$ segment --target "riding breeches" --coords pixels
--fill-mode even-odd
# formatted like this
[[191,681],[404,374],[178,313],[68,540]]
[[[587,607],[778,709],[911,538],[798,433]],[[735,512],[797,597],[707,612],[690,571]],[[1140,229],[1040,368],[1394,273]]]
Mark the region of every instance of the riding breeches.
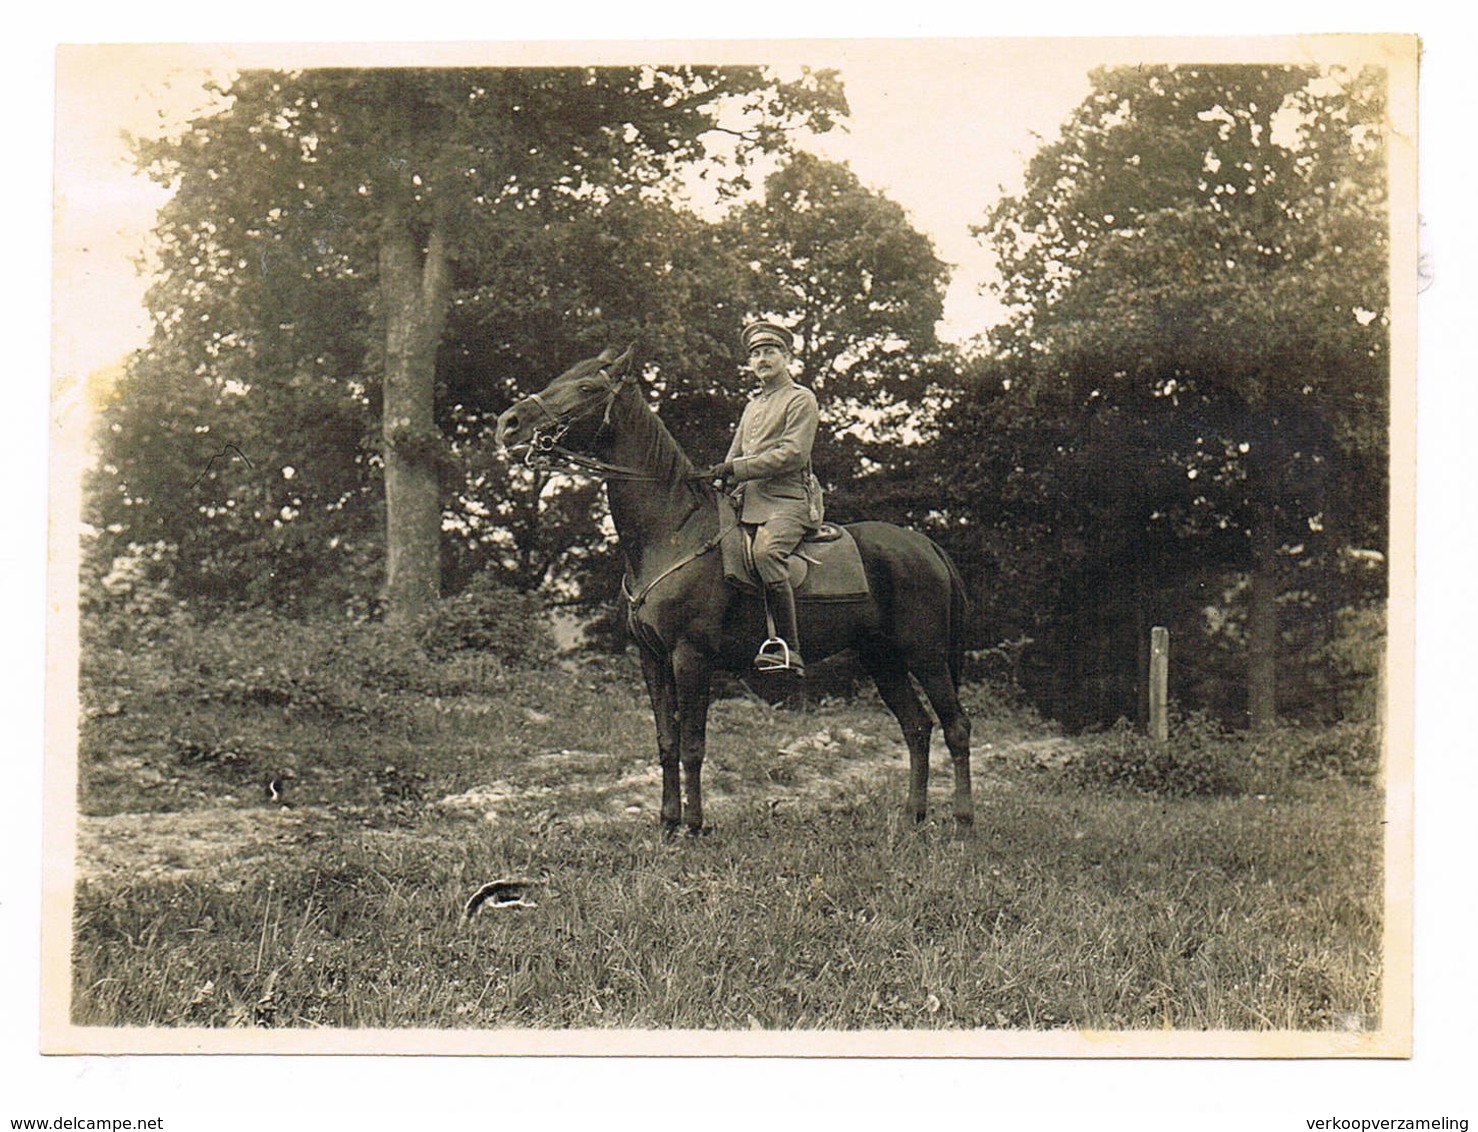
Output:
[[776,515],[757,527],[753,543],[753,553],[756,570],[763,582],[769,584],[787,581],[790,575],[785,561],[799,544],[808,529],[806,523],[798,517],[789,515]]

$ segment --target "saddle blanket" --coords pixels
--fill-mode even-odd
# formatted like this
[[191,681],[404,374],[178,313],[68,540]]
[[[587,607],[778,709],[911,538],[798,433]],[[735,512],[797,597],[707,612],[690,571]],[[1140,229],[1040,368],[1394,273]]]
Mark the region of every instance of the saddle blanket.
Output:
[[[861,600],[871,593],[855,539],[846,528],[824,523],[819,540],[808,536],[789,557],[790,579],[798,602],[836,602]],[[720,496],[720,524],[734,527],[722,538],[721,549],[725,582],[748,593],[761,593],[761,585],[754,571],[752,549],[753,529],[734,522],[734,510],[727,500]]]

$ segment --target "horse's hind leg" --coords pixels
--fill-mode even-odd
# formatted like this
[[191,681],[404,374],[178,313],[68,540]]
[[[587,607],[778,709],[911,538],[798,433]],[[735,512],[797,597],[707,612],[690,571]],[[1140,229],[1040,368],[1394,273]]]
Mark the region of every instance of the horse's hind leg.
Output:
[[951,757],[954,773],[953,815],[961,832],[973,830],[974,817],[971,778],[970,749],[971,723],[960,704],[957,689],[946,665],[941,663],[921,665],[915,672],[940,722]]
[[899,722],[910,757],[910,771],[906,810],[915,822],[922,822],[926,815],[932,721],[911,684],[907,669],[900,660],[890,653],[880,653],[867,648],[861,654],[884,702]]

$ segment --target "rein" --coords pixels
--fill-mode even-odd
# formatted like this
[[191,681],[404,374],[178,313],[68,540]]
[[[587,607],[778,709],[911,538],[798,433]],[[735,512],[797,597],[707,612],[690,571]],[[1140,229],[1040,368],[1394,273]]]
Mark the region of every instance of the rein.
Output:
[[610,463],[563,447],[558,441],[564,430],[551,436],[538,433],[536,429],[530,448],[524,459],[525,466],[540,470],[549,470],[556,458],[573,470],[610,480],[641,481],[657,481],[660,477],[637,468]]
[[[536,426],[532,431],[529,450],[524,459],[525,466],[541,470],[548,470],[556,458],[574,470],[607,479],[631,481],[655,481],[660,477],[636,467],[614,464],[567,448],[559,443],[572,424],[598,407],[598,402],[593,398],[560,415],[552,411],[540,395],[536,392],[527,398],[537,406],[554,428],[552,433],[542,433]],[[614,402],[631,379],[627,375],[612,381],[608,372],[604,368],[598,372],[610,383],[604,401],[601,432],[609,427]]]

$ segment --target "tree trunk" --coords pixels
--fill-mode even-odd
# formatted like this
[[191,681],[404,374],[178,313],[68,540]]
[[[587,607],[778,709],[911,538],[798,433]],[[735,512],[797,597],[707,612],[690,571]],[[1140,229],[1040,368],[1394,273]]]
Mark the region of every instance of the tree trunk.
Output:
[[1152,716],[1151,701],[1153,682],[1151,675],[1152,650],[1148,609],[1148,583],[1142,558],[1136,556],[1132,567],[1133,593],[1133,631],[1135,644],[1134,719],[1139,728],[1147,727]]
[[446,318],[448,290],[445,238],[439,227],[434,228],[423,251],[407,218],[393,210],[384,223],[380,247],[380,291],[385,317],[385,364],[382,432],[384,441],[387,569],[385,589],[386,619],[392,623],[410,623],[439,598],[441,510],[439,472],[442,438],[434,422],[434,385],[436,353]]
[[1254,498],[1251,533],[1252,567],[1247,636],[1248,648],[1248,720],[1250,728],[1255,731],[1271,728],[1277,721],[1276,692],[1277,601],[1280,586],[1276,510],[1270,498]]

